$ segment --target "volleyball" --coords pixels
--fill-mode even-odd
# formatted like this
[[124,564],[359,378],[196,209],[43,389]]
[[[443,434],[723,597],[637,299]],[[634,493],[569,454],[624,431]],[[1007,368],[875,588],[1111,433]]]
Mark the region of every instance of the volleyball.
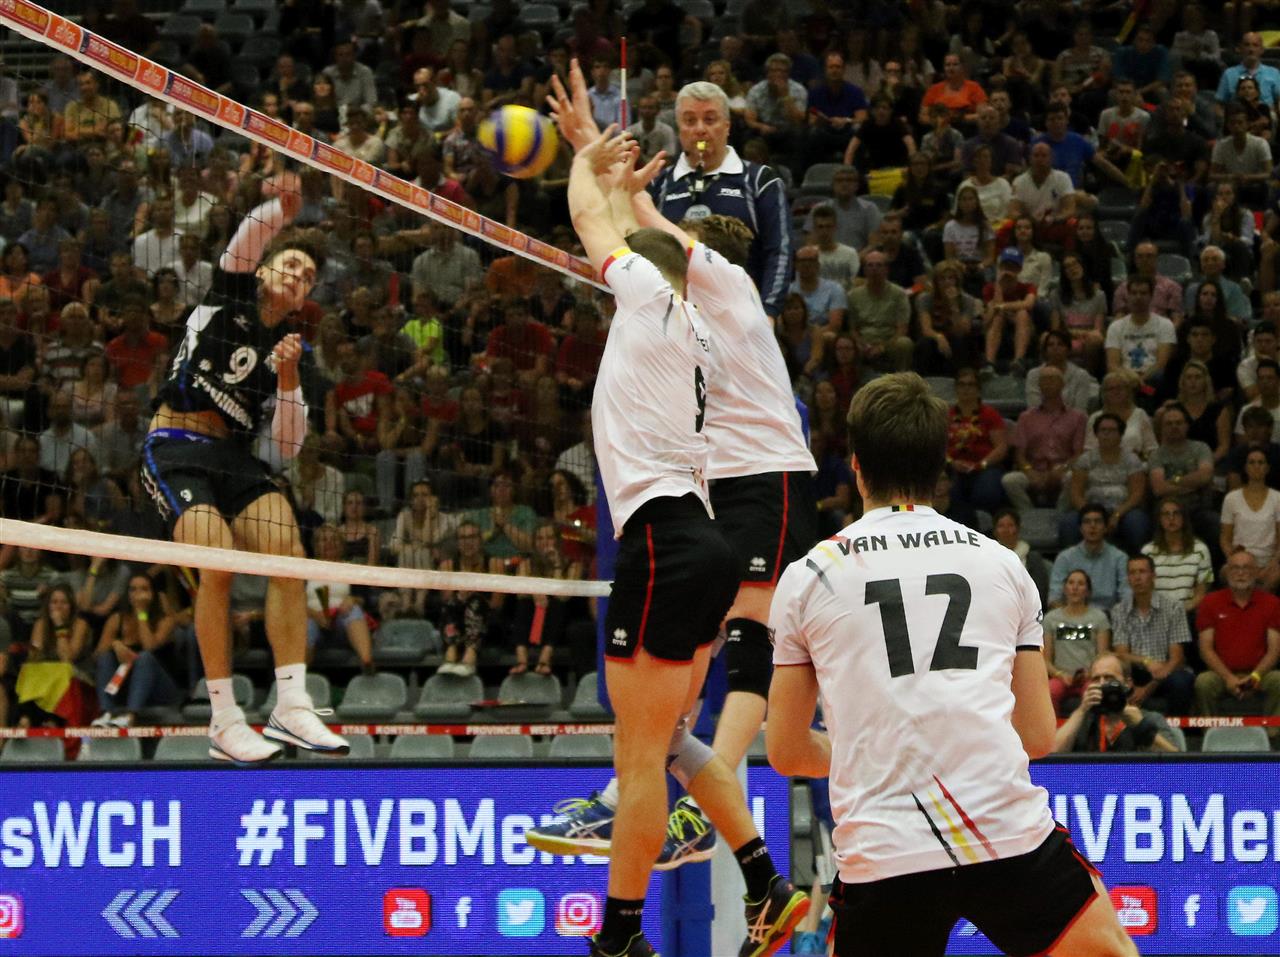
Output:
[[507,175],[517,178],[531,178],[540,174],[551,164],[558,148],[558,135],[550,119],[527,107],[514,105],[508,105],[494,111],[480,123],[476,139],[488,153],[499,170]]

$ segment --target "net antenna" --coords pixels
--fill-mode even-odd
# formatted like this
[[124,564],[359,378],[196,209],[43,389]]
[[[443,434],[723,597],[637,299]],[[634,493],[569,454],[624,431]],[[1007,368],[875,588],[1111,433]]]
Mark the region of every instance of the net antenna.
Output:
[[306,165],[350,183],[443,224],[465,232],[507,252],[514,253],[604,291],[609,291],[587,261],[413,184],[389,172],[321,142],[227,96],[215,92],[166,67],[102,37],[72,21],[27,0],[0,0],[0,22],[18,33],[68,55],[141,92],[189,112]]

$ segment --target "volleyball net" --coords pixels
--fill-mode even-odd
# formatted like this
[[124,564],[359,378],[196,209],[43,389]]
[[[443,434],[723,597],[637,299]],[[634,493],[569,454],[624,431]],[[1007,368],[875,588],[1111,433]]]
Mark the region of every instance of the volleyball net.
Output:
[[[426,125],[417,104],[380,75],[375,104],[340,103],[325,70],[289,61],[297,76],[280,78],[286,38],[271,38],[270,23],[255,22],[225,77],[183,75],[203,44],[225,43],[198,24],[185,37],[163,32],[148,57],[28,0],[0,0],[0,34],[7,62],[0,86],[0,148],[5,200],[0,205],[0,456],[3,460],[0,582],[16,646],[27,639],[51,585],[67,580],[99,629],[107,607],[127,607],[129,573],[147,571],[175,605],[189,604],[201,569],[235,572],[238,579],[304,578],[312,604],[352,597],[375,627],[404,617],[437,631],[481,628],[495,650],[593,629],[594,598],[609,593],[595,572],[597,498],[589,397],[613,304],[576,248],[564,206],[567,153],[538,180],[516,181],[497,174],[460,119],[458,137]],[[300,368],[307,426],[288,458],[271,438],[271,397],[247,445],[291,504],[308,558],[173,543],[140,477],[143,441],[194,314],[199,322],[229,247],[257,255],[281,226],[318,257],[315,287],[285,321],[304,343]],[[257,317],[252,281],[224,308]],[[265,585],[246,585],[233,613],[250,612]],[[252,364],[229,335],[230,376]]]

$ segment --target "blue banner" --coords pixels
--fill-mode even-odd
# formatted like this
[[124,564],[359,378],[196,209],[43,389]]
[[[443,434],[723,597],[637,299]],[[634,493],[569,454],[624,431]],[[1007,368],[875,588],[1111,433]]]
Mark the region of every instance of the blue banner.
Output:
[[[1280,955],[1280,763],[1268,759],[1242,760],[1233,755],[1229,761],[1193,757],[1171,760],[1056,761],[1032,765],[1032,778],[1048,790],[1055,819],[1069,827],[1076,847],[1100,869],[1120,918],[1143,954],[1180,955]],[[963,921],[952,935],[948,953],[962,955],[999,954],[969,923]]]
[[[584,937],[597,930],[604,909],[605,859],[541,854],[523,841],[524,830],[547,818],[555,802],[603,787],[612,772],[599,767],[352,767],[303,765],[260,770],[92,769],[25,770],[0,774],[0,957],[7,955],[410,955],[542,955],[586,953]],[[781,864],[785,859],[789,810],[788,783],[767,768],[752,768],[749,779],[752,812]],[[645,924],[652,940],[659,941],[656,882]]]

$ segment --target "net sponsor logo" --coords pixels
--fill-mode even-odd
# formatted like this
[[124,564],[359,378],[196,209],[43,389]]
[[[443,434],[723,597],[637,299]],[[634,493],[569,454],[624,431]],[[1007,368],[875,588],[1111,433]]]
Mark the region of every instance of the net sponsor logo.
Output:
[[52,20],[48,35],[49,39],[69,50],[79,51],[83,40],[83,30],[75,23],[55,15]]
[[419,888],[394,888],[385,892],[383,903],[383,921],[385,934],[392,937],[423,937],[431,930],[431,895],[426,890]]
[[248,110],[243,105],[231,99],[224,97],[219,97],[218,118],[224,122],[237,127],[243,127]]
[[175,74],[170,74],[167,94],[181,103],[191,107],[211,116],[216,115],[219,107],[220,97],[211,91],[185,78]]
[[290,128],[284,124],[255,110],[247,110],[244,128],[250,132],[263,136],[279,146],[284,146],[288,144],[290,137]]
[[1157,907],[1157,895],[1154,888],[1147,886],[1120,885],[1110,890],[1110,897],[1120,924],[1131,936],[1144,936],[1154,934],[1158,926]]
[[39,7],[21,0],[0,0],[0,15],[14,20],[42,33],[47,30],[52,19],[51,14]]
[[89,34],[83,49],[83,53],[114,72],[133,79],[142,61],[137,55],[95,35]]
[[481,233],[484,237],[504,246],[510,246],[514,236],[513,231],[504,225],[486,219],[481,221],[480,228]]
[[539,259],[563,266],[567,263],[569,257],[567,253],[539,240],[530,238],[527,244],[528,251]]
[[23,899],[17,894],[0,894],[0,940],[15,939],[21,937],[25,926]]
[[376,175],[375,186],[389,193],[404,203],[412,203],[414,191],[412,185],[400,178],[385,171],[379,170]]
[[316,143],[313,159],[332,170],[344,174],[351,174],[355,162],[354,158],[325,144]]
[[168,70],[149,60],[144,60],[137,76],[138,81],[148,88],[158,92],[163,92],[168,79]]
[[377,170],[371,164],[357,159],[353,166],[352,175],[359,182],[366,185],[372,185],[376,176]]

